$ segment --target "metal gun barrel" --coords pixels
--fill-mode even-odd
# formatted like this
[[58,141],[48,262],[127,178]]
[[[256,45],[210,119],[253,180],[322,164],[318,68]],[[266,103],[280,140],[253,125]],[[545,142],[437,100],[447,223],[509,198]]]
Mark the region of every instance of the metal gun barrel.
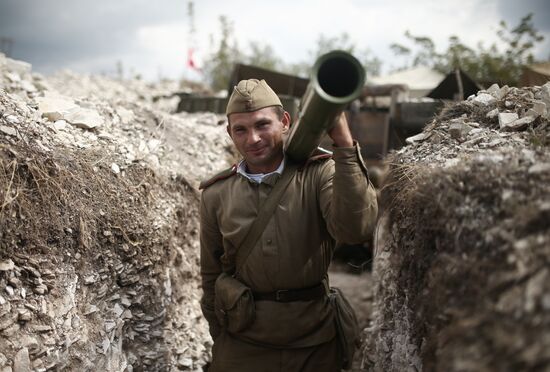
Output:
[[289,135],[285,143],[285,153],[296,161],[302,161],[307,159],[320,143],[323,136],[340,112],[351,102],[361,94],[365,79],[365,72],[359,61],[349,53],[342,51],[333,51],[319,57],[313,67],[309,84],[301,101],[297,120],[291,127]]

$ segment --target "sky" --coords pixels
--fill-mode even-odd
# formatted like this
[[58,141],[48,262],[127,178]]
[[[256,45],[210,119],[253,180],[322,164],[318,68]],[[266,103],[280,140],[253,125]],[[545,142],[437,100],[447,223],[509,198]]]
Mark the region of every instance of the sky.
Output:
[[200,79],[200,74],[187,66],[188,49],[194,48],[197,62],[206,59],[220,33],[219,16],[224,15],[233,23],[234,35],[240,48],[246,50],[250,42],[268,43],[285,63],[307,62],[320,34],[330,38],[346,32],[359,50],[368,49],[383,62],[383,71],[387,72],[401,63],[388,47],[393,43],[407,44],[405,31],[432,38],[439,52],[446,48],[449,36],[456,35],[467,45],[474,47],[481,41],[487,46],[498,41],[496,34],[501,19],[511,26],[518,25],[521,17],[534,12],[534,25],[545,37],[544,42],[536,46],[535,54],[538,59],[550,60],[550,0],[340,0],[336,1],[314,0],[280,0],[276,1],[248,0],[194,0],[194,33],[190,33],[190,19],[188,15],[188,0],[0,0],[0,45],[5,52],[6,45],[2,40],[12,40],[8,56],[32,63],[33,70],[47,75],[63,68],[82,73],[117,74],[117,65],[122,66],[124,75],[139,74],[150,81],[160,78],[177,78]]

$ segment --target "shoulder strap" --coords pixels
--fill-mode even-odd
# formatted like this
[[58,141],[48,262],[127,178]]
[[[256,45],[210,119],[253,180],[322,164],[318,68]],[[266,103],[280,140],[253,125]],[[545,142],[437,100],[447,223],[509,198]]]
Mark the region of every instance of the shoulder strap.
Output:
[[258,241],[264,230],[284,192],[289,184],[296,170],[297,166],[288,162],[282,175],[276,183],[264,203],[258,215],[252,224],[246,236],[238,249],[236,259],[236,270],[235,275],[238,274]]
[[208,179],[201,182],[199,186],[199,190],[205,189],[212,185],[218,181],[228,178],[237,173],[237,165],[235,164],[230,168],[226,169],[220,172]]

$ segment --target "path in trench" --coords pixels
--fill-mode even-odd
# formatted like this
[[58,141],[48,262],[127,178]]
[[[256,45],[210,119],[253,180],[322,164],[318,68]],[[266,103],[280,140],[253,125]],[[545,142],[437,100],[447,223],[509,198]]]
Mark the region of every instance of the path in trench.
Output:
[[[374,289],[374,285],[371,271],[364,271],[359,274],[351,273],[352,270],[344,264],[334,263],[329,270],[330,286],[339,287],[342,291],[354,309],[357,315],[359,324],[361,331],[368,326],[372,312],[372,306]],[[361,371],[361,349],[358,349],[355,355],[352,371]]]

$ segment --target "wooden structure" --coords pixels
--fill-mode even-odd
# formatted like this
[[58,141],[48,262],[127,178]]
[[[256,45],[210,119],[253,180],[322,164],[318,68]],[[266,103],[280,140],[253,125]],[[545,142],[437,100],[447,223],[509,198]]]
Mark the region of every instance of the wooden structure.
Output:
[[453,100],[462,100],[478,92],[481,88],[470,76],[460,69],[457,69],[449,73],[446,76],[431,92],[425,96],[434,99]]
[[526,66],[525,65],[522,76],[520,80],[520,86],[534,86],[536,85],[541,86],[550,81],[550,62],[544,62]]

